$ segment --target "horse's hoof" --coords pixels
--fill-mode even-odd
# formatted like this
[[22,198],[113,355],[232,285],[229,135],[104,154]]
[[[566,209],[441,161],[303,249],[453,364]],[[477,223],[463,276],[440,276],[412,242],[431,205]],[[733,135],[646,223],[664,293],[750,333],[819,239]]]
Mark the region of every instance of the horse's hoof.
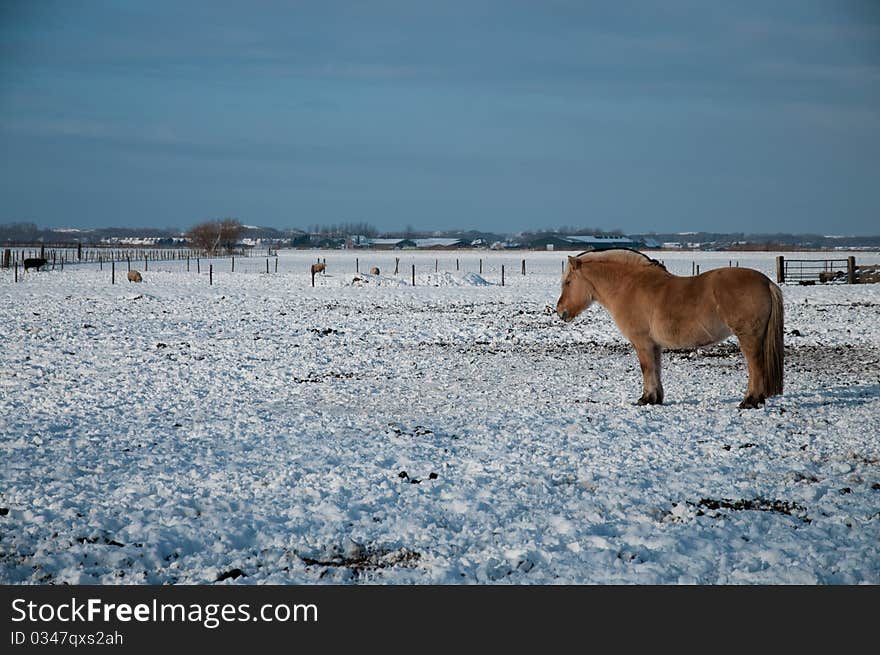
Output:
[[744,399],[739,405],[739,409],[756,409],[764,405],[764,403],[762,399],[749,396]]
[[636,404],[640,406],[647,405],[657,405],[662,404],[662,398],[655,395],[651,395],[647,396],[644,396],[639,399]]

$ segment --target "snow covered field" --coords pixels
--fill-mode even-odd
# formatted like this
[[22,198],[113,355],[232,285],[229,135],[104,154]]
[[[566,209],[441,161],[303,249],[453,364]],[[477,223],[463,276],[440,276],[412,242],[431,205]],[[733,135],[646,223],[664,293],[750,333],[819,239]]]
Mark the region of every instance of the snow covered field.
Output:
[[[556,303],[563,253],[282,251],[277,273],[265,274],[265,258],[214,262],[214,285],[181,262],[152,263],[139,286],[91,265],[28,275],[14,285],[11,271],[0,271],[0,583],[426,583],[847,584],[880,582],[880,285],[786,286],[786,393],[758,410],[737,410],[746,384],[745,365],[733,339],[697,353],[664,354],[665,406],[638,407],[641,379],[636,357],[603,309],[595,306],[569,326],[545,310]],[[774,253],[652,253],[674,273],[689,274],[694,260],[703,271],[735,261],[774,276]],[[310,287],[309,265],[319,257],[327,259],[327,274]],[[355,278],[355,257],[362,272],[378,265],[382,275]],[[856,253],[859,264],[880,262],[878,253]],[[395,255],[401,256],[399,276],[392,276]],[[414,263],[418,286],[409,285]]]

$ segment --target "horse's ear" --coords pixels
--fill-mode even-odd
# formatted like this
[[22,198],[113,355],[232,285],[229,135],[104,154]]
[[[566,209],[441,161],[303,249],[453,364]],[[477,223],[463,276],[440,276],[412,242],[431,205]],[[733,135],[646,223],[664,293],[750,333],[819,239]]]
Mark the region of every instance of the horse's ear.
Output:
[[575,257],[569,256],[568,258],[569,266],[570,266],[572,270],[576,270],[580,268],[581,262],[581,260]]

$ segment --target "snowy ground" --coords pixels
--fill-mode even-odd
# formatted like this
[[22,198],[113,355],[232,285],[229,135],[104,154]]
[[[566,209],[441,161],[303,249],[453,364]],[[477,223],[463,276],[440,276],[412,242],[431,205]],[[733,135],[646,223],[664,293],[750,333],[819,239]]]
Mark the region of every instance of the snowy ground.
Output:
[[[665,406],[635,407],[641,383],[636,357],[602,308],[594,307],[569,326],[545,311],[556,302],[563,253],[526,253],[528,275],[520,275],[521,253],[401,253],[399,276],[392,276],[395,253],[282,251],[277,273],[265,274],[265,258],[215,262],[214,285],[181,262],[151,264],[142,284],[110,283],[109,271],[91,265],[28,275],[16,286],[9,270],[0,273],[0,583],[413,583],[758,583],[829,584],[880,583],[880,285],[786,287],[786,394],[759,410],[738,411],[747,376],[734,339],[697,353],[664,354]],[[734,262],[773,274],[773,253],[655,253],[674,273],[689,274],[693,260],[704,270]],[[311,288],[308,265],[326,256],[328,272]],[[355,256],[362,272],[379,265],[382,275],[355,277]],[[878,253],[856,253],[859,263],[880,262]],[[409,285],[414,263],[418,286]]]

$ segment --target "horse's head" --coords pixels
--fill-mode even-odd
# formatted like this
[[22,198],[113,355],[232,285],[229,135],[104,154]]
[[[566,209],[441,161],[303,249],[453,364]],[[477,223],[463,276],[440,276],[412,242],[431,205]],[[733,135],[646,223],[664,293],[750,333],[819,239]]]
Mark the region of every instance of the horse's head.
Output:
[[569,257],[567,266],[563,274],[562,280],[561,293],[556,306],[556,312],[566,322],[571,321],[592,304],[594,297],[594,288],[584,275],[584,263],[578,257]]

